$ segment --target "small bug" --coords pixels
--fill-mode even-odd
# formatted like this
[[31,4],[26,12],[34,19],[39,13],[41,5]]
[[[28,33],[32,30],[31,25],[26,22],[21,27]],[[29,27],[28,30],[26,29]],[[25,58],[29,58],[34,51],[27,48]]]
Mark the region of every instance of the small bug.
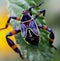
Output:
[[37,19],[36,18],[42,14],[43,14],[44,17],[45,15],[45,10],[41,10],[37,12],[37,13],[34,17],[33,19],[32,16],[32,9],[35,8],[36,8],[43,4],[43,1],[42,3],[37,5],[33,7],[34,6],[31,7],[27,10],[25,10],[22,12],[23,16],[21,19],[17,17],[13,16],[10,16],[7,23],[5,28],[0,29],[0,30],[5,29],[7,28],[9,23],[11,19],[11,18],[22,22],[20,23],[21,29],[17,29],[13,30],[6,35],[6,38],[7,42],[12,49],[16,52],[19,53],[20,57],[23,59],[24,59],[19,49],[13,41],[9,38],[8,37],[16,34],[20,32],[21,32],[22,36],[24,39],[26,41],[32,45],[38,45],[39,41],[39,32],[38,34],[39,30],[37,29],[42,29],[48,31],[50,33],[49,36],[49,44],[50,46],[55,48],[56,49],[52,44],[54,40],[54,34],[52,30],[50,29],[52,28],[49,28],[45,25],[40,25],[42,24],[38,25],[33,21]]

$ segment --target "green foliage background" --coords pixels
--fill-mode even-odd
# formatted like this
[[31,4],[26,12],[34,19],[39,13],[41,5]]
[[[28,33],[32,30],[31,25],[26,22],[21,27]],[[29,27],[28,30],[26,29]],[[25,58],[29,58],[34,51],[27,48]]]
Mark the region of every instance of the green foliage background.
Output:
[[[49,33],[48,32],[41,29],[39,30],[40,31],[40,41],[38,46],[32,46],[32,45],[29,45],[23,40],[23,38],[22,38],[21,33],[18,33],[17,35],[14,36],[16,37],[16,42],[20,45],[20,50],[21,50],[23,56],[28,59],[27,61],[30,60],[30,61],[53,61],[53,58],[54,58],[54,52],[56,51],[53,48],[49,47],[49,44],[48,44],[48,35]],[[22,12],[24,9],[28,9],[31,6],[37,5],[38,3],[42,2],[42,0],[9,0],[9,10],[11,15],[14,15],[17,16],[21,18],[22,17]],[[15,30],[15,28],[19,28],[20,26],[19,26],[20,25],[19,22],[18,22],[11,20],[11,24]],[[41,23],[42,25],[46,25],[46,23],[43,21],[44,17],[38,17],[38,19],[36,20],[37,24],[40,24]],[[33,16],[32,17],[37,13],[38,10],[44,9],[44,6],[43,6],[44,4],[41,7],[33,9]],[[43,8],[42,8],[43,7]]]

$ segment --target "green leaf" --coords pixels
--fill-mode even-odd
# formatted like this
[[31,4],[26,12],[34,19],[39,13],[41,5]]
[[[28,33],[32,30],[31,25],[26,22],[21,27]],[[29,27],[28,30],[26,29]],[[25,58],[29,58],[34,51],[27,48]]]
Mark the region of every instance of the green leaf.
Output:
[[[27,42],[25,42],[21,35],[21,33],[19,33],[15,35],[17,44],[19,44],[19,45],[21,48],[20,49],[22,53],[23,56],[31,61],[53,61],[54,54],[55,50],[49,46],[49,42],[48,37],[49,33],[47,31],[40,29],[39,31],[40,35],[39,33],[40,36],[40,40],[38,46],[35,46],[27,44]],[[38,3],[42,0],[31,0],[33,1],[29,0],[9,0],[10,6],[9,4],[9,9],[11,16],[12,14],[17,16],[21,18],[22,16],[22,11],[29,8],[31,6],[37,5],[37,3]],[[43,21],[44,19],[44,17],[38,17],[35,22],[36,22],[38,26],[38,24],[46,25],[47,24]],[[12,19],[11,24],[14,29],[18,27],[19,29],[20,27],[20,26],[19,22],[15,21],[14,22]],[[34,9],[33,10],[33,17],[37,12],[37,8],[36,8]],[[41,10],[39,7],[38,10]]]

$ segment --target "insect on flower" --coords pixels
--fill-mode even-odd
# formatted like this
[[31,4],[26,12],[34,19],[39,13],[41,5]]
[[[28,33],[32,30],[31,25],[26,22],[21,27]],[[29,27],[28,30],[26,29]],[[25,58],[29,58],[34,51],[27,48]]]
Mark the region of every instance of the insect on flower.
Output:
[[37,13],[34,17],[33,19],[32,16],[32,9],[35,8],[36,8],[43,4],[43,2],[35,6],[30,7],[28,10],[24,10],[22,13],[23,15],[21,19],[17,17],[13,16],[10,16],[7,23],[5,28],[0,29],[0,30],[5,29],[7,28],[9,23],[11,19],[11,18],[22,22],[20,23],[21,29],[20,28],[18,29],[13,30],[6,35],[6,38],[7,42],[12,49],[16,52],[19,53],[20,57],[23,59],[24,59],[18,47],[17,46],[9,37],[10,36],[14,35],[20,32],[21,32],[22,36],[26,42],[27,42],[32,45],[38,45],[39,41],[39,29],[42,29],[48,31],[50,33],[49,36],[49,44],[50,46],[55,48],[56,49],[52,44],[54,40],[54,34],[51,28],[49,28],[45,25],[39,24],[41,25],[38,25],[33,21],[37,19],[36,18],[42,14],[43,14],[44,17],[45,15],[45,10],[41,10],[37,12]]

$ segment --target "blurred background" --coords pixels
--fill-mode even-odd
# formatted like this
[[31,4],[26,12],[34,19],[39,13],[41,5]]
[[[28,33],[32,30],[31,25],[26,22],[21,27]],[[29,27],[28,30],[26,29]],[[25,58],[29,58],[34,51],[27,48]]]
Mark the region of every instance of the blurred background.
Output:
[[[55,41],[54,41],[54,45],[58,48],[58,51],[55,53],[54,61],[59,61],[60,60],[59,58],[60,58],[60,32],[59,31],[60,31],[60,7],[59,6],[60,6],[60,0],[46,0],[45,3],[41,6],[42,7],[42,10],[44,8],[46,10],[46,17],[45,17],[46,23],[48,27],[51,27],[53,30],[55,34]],[[15,53],[8,45],[5,39],[5,35],[6,35],[6,33],[8,33],[13,28],[11,26],[8,27],[8,29],[2,31],[0,31],[0,61],[20,61],[20,60],[23,61],[23,60],[20,59],[19,55]],[[5,25],[7,21],[8,18],[9,12],[8,12],[8,6],[9,5],[7,0],[0,0],[0,28],[3,28]],[[11,37],[12,39],[15,40],[14,36]],[[21,0],[24,1],[24,0]],[[36,0],[39,1],[39,0]],[[8,30],[8,31],[7,31]],[[4,33],[3,32],[4,32]],[[15,42],[15,41],[14,42]]]

